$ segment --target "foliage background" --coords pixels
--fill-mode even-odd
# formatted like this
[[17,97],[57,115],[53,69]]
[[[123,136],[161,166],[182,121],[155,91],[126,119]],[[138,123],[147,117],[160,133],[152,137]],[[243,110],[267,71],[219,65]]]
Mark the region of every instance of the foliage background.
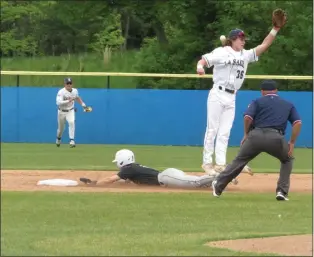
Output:
[[[165,1],[157,0],[143,1],[110,0],[106,1],[1,1],[1,47],[0,52],[2,60],[1,69],[6,70],[87,71],[143,72],[158,73],[194,73],[197,60],[205,53],[220,45],[219,36],[223,34],[227,35],[231,29],[242,28],[250,37],[246,49],[260,44],[271,29],[271,13],[276,8],[283,8],[288,14],[288,23],[280,32],[271,48],[262,55],[259,62],[249,66],[248,74],[303,75],[310,75],[314,72],[312,67],[313,53],[312,43],[313,35],[313,12],[312,1],[237,1],[179,0]],[[211,85],[211,80],[149,78],[133,78],[118,82],[124,87],[183,89],[208,89]],[[279,81],[282,90],[312,90],[312,82],[296,81]],[[255,89],[260,81],[256,80],[245,80],[244,88]],[[92,84],[80,83],[80,86],[98,86],[96,79]],[[31,80],[27,83],[37,84]],[[212,73],[211,69],[206,73]]]

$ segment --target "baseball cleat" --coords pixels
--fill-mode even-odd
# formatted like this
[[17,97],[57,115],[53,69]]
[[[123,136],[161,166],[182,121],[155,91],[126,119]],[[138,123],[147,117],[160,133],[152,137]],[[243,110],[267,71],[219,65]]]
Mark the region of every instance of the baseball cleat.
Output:
[[212,192],[213,196],[218,197],[220,197],[221,193],[218,192],[215,186],[216,186],[217,182],[217,180],[214,180],[212,183],[212,189],[213,191]]
[[288,197],[281,192],[277,192],[276,196],[276,200],[281,201],[289,201]]
[[60,147],[61,142],[61,138],[57,138],[56,141],[56,146],[59,147]]
[[251,168],[247,165],[243,168],[242,172],[247,173],[252,176],[253,176],[254,173],[253,172]]
[[70,143],[70,148],[74,148],[76,146],[74,140],[71,140]]
[[203,170],[204,170],[206,174],[211,175],[216,175],[218,174],[214,169],[212,164],[204,164],[201,166]]
[[232,181],[233,184],[236,185],[240,182],[236,179],[238,178],[234,178]]
[[220,173],[224,171],[226,167],[226,165],[215,165],[214,170],[218,173]]

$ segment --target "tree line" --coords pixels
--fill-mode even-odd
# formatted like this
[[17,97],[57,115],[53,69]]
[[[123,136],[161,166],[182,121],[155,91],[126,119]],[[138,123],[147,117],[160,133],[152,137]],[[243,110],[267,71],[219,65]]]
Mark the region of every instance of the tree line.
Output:
[[[97,52],[101,57],[109,52],[120,51],[137,50],[133,64],[137,72],[162,73],[194,73],[197,60],[205,53],[220,45],[219,36],[223,34],[227,35],[230,30],[236,28],[241,28],[248,34],[250,39],[247,43],[247,49],[260,44],[271,29],[271,13],[276,8],[282,8],[288,12],[288,22],[278,35],[274,43],[260,59],[258,63],[250,65],[247,71],[254,70],[254,74],[281,75],[312,75],[313,53],[312,47],[313,29],[312,23],[313,15],[312,1],[222,1],[200,0],[107,0],[105,1],[1,1],[1,57],[12,57],[23,56],[30,57]],[[152,88],[207,88],[211,81],[201,80],[196,83],[192,80],[153,78],[138,78],[139,87]],[[312,90],[312,82],[288,81],[280,81],[285,89],[300,90]],[[244,87],[255,88],[259,82],[247,79]]]

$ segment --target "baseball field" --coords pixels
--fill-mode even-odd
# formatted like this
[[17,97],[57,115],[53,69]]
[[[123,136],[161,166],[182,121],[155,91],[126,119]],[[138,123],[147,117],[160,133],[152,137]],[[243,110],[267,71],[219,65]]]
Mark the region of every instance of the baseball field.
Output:
[[[174,167],[189,172],[202,172],[200,167],[202,155],[202,147],[91,145],[79,145],[71,150],[66,143],[59,148],[52,144],[11,144],[1,143],[1,150],[1,256],[27,256],[31,255],[52,256],[60,255],[65,256],[136,256],[150,255],[157,256],[257,256],[312,256],[312,221],[313,217],[312,208],[312,164],[313,156],[312,149],[299,148],[295,150],[295,162],[291,182],[290,201],[279,202],[275,200],[275,189],[280,163],[273,158],[263,154],[259,156],[248,165],[254,170],[254,177],[241,173],[238,185],[229,185],[221,198],[214,198],[211,193],[211,189],[200,189],[190,190],[140,186],[122,183],[105,187],[88,187],[81,185],[73,187],[36,186],[38,180],[59,178],[77,180],[84,175],[93,179],[118,171],[112,161],[116,151],[122,148],[128,148],[134,152],[138,163],[161,170],[168,167]],[[228,153],[229,163],[237,153],[238,148],[229,148]]]

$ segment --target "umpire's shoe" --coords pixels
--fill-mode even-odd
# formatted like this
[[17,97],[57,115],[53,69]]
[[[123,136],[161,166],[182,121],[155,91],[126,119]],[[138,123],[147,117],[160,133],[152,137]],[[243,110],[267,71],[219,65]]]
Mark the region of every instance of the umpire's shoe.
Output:
[[286,195],[283,193],[279,191],[280,192],[277,192],[276,196],[276,200],[281,201],[288,201],[289,200],[287,196],[288,195]]
[[213,196],[217,197],[221,197],[219,196],[223,193],[216,188],[217,180],[214,180],[212,183],[212,188],[213,192],[212,190]]

